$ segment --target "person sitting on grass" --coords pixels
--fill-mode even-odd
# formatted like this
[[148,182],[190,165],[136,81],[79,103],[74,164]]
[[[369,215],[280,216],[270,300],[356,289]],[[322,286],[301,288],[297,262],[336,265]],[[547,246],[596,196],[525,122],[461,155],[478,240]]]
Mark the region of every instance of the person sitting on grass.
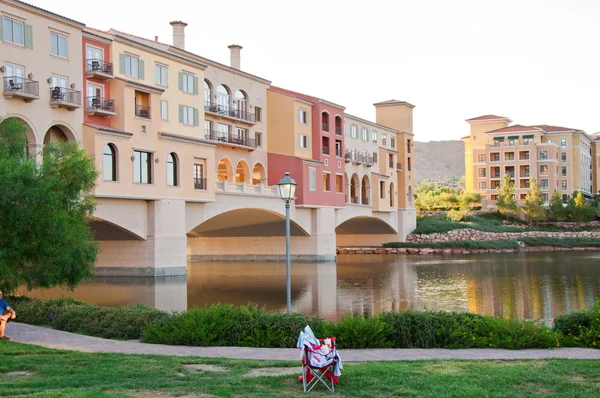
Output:
[[[5,328],[7,323],[9,319],[16,319],[16,313],[3,299],[2,293],[0,290],[0,340],[10,340],[10,338],[4,335]],[[8,312],[4,315],[5,310]]]

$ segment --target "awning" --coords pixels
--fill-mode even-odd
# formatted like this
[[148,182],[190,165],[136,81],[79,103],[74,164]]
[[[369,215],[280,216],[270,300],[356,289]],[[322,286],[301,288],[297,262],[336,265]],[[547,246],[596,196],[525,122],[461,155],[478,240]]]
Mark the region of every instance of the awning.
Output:
[[504,137],[494,137],[493,139],[496,141],[504,141]]
[[519,138],[518,134],[517,136],[509,136],[506,138],[511,139],[518,139]]
[[527,139],[533,139],[534,137],[534,135],[523,135],[522,138]]

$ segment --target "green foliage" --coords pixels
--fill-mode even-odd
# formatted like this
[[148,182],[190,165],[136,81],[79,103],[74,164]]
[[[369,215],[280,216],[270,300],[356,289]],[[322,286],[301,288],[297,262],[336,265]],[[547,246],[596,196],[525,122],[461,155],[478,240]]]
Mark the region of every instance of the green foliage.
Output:
[[509,174],[505,174],[499,185],[498,189],[496,205],[497,211],[505,216],[507,220],[511,217],[513,217],[516,215],[517,207],[516,199],[514,196],[514,192],[515,188],[514,184],[511,180],[511,176]]
[[347,316],[340,319],[337,323],[329,322],[324,325],[323,336],[335,336],[338,348],[351,348],[355,349],[366,348],[392,348],[394,343],[386,338],[392,331],[390,325],[381,321],[378,315],[366,319],[363,315],[356,315],[348,314]]
[[461,241],[425,242],[390,242],[382,244],[384,247],[395,248],[421,248],[444,249],[456,249],[479,250],[485,250],[496,249],[494,250],[506,249],[519,250],[519,245],[517,241],[505,239],[503,240],[475,241],[469,240]]
[[86,219],[94,212],[95,203],[91,195],[97,176],[93,158],[75,144],[52,142],[45,146],[43,163],[38,165],[35,160],[26,156],[26,146],[25,127],[13,117],[0,123],[0,210],[0,288],[7,293],[24,284],[30,288],[46,288],[58,285],[73,287],[83,280],[91,277],[98,248]]
[[595,217],[598,208],[593,208],[592,206],[588,205],[587,201],[581,192],[575,191],[569,200],[567,206],[566,211],[569,217],[569,220],[575,222],[587,222],[592,221]]
[[449,211],[448,210],[447,218],[453,222],[453,223],[462,221],[463,220],[470,214],[470,210],[457,209],[453,209]]
[[565,221],[567,218],[567,213],[563,203],[561,195],[558,191],[554,190],[553,194],[550,199],[549,204],[549,217],[551,221]]
[[542,246],[565,247],[571,248],[574,247],[600,247],[600,238],[586,238],[582,237],[578,238],[561,238],[559,239],[551,237],[524,237],[520,239],[525,245],[530,246]]
[[452,230],[470,228],[485,232],[522,232],[523,228],[502,225],[502,222],[496,219],[484,217],[482,216],[475,216],[467,217],[465,222],[453,222],[446,217],[442,216],[430,216],[422,217],[417,219],[417,227],[413,232],[413,234],[421,234],[444,233]]
[[481,202],[481,195],[476,192],[467,192],[457,186],[456,183],[452,186],[446,185],[454,182],[440,182],[429,180],[425,180],[419,184],[415,190],[415,206],[418,211],[429,210],[462,210],[466,217],[472,208]]
[[560,316],[555,319],[555,329],[562,337],[563,345],[574,346],[578,346],[600,348],[600,300],[597,300],[594,306],[588,310],[573,313]]
[[520,210],[529,217],[530,222],[536,222],[543,221],[546,217],[546,213],[544,207],[542,206],[543,200],[539,186],[536,181],[533,175],[530,179],[530,188],[526,194],[525,200],[523,205]]

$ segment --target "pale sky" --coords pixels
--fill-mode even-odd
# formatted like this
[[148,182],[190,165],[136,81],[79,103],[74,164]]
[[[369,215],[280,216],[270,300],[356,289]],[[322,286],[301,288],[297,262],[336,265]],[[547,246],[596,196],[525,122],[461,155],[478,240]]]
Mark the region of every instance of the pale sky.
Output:
[[25,0],[30,3],[103,30],[112,28],[152,39],[158,35],[161,42],[172,43],[171,20],[182,20],[189,24],[186,29],[186,49],[207,58],[229,65],[229,43],[243,45],[241,69],[269,80],[275,85],[319,97],[345,106],[348,113],[374,121],[375,113],[372,103],[392,99],[404,100],[414,104],[414,127],[417,141],[456,139],[469,133],[468,124],[463,120],[487,114],[495,114],[511,118],[515,124],[549,124],[582,129],[590,134],[600,131],[600,31],[597,27],[600,20],[600,1],[594,0],[368,0],[307,0],[302,2],[255,0],[170,0],[159,2],[136,0]]

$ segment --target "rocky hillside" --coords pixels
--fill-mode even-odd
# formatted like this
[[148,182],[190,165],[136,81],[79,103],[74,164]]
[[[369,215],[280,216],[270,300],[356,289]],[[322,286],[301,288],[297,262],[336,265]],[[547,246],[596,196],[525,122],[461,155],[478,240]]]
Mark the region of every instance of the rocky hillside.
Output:
[[465,175],[464,152],[464,143],[459,140],[450,140],[446,141],[414,142],[415,153],[413,162],[415,166],[415,182],[416,184],[428,178],[437,179],[441,177],[461,177]]

